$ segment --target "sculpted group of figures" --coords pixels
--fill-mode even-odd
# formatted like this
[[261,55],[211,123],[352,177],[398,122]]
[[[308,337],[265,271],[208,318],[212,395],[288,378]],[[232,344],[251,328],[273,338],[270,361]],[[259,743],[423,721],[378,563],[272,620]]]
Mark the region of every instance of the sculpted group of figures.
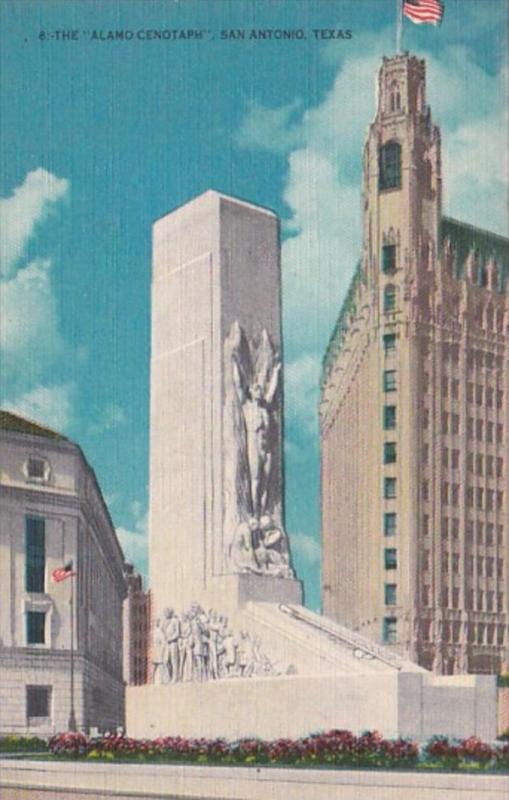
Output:
[[269,659],[260,652],[260,640],[243,630],[239,636],[234,636],[228,625],[228,618],[211,609],[207,614],[198,603],[193,603],[187,612],[178,617],[172,609],[166,608],[161,618],[157,618],[155,626],[152,653],[152,680],[155,685],[182,682],[214,680],[235,677],[252,677],[256,675],[275,675],[277,671]]
[[280,528],[276,526],[270,515],[263,515],[259,521],[254,517],[250,518],[248,522],[241,522],[237,527],[230,548],[229,554],[231,563],[236,571],[290,578],[294,575],[291,567],[287,537]]

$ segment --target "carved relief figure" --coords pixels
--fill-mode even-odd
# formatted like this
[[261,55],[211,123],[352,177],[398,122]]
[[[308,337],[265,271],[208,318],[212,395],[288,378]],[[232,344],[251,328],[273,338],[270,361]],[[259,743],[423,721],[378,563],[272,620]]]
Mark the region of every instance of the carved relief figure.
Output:
[[273,455],[272,451],[276,435],[272,429],[273,404],[278,387],[281,365],[274,355],[268,335],[264,330],[259,352],[261,364],[251,384],[246,381],[246,364],[243,369],[237,352],[232,354],[232,376],[238,399],[242,411],[245,429],[245,442],[249,472],[250,492],[250,510],[254,516],[258,517],[267,510],[268,489]]
[[171,683],[175,683],[179,678],[179,650],[180,628],[180,622],[173,609],[166,608],[164,614],[165,620],[164,625],[164,629],[167,645],[167,666],[168,676]]
[[266,330],[262,331],[259,341],[250,341],[236,320],[225,342],[225,405],[224,409],[225,461],[225,528],[229,536],[226,552],[228,566],[236,572],[250,572],[281,577],[293,577],[288,542],[280,521],[281,509],[279,465],[280,453],[279,393],[281,364]]
[[156,621],[153,637],[152,656],[152,682],[157,685],[160,685],[167,682],[167,657],[166,638],[162,627],[160,617]]

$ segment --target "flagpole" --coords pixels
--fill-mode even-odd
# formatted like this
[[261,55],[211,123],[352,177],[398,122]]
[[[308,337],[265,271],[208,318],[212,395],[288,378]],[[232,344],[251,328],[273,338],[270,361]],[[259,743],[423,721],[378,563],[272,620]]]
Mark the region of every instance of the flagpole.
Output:
[[74,575],[70,575],[71,585],[70,608],[70,641],[71,645],[70,650],[70,712],[68,724],[69,731],[77,731],[74,701]]
[[402,12],[403,0],[396,0],[396,52],[398,55],[401,51],[401,45],[403,22],[403,14]]

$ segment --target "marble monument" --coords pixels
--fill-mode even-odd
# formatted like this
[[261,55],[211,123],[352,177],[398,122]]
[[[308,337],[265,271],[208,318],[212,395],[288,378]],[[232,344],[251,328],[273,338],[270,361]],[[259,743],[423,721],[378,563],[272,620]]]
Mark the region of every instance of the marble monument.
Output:
[[280,308],[281,296],[279,224],[273,212],[211,190],[158,220],[154,225],[153,246],[150,459],[150,579],[154,614],[149,685],[127,688],[126,713],[128,734],[140,737],[172,735],[234,738],[255,735],[264,737],[299,736],[325,728],[376,729],[389,736],[405,735],[423,738],[438,733],[460,736],[475,734],[489,740],[495,736],[496,686],[491,676],[437,676],[362,636],[303,607],[302,588],[293,568],[283,505],[283,365]]

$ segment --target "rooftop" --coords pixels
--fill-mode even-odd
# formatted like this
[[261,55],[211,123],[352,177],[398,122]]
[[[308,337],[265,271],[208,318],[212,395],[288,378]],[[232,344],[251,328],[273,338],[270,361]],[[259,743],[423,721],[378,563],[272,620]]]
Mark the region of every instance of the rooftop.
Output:
[[457,220],[449,217],[443,216],[441,222],[440,233],[441,245],[448,237],[455,250],[455,256],[457,268],[457,276],[461,277],[463,266],[471,250],[476,252],[483,268],[490,258],[494,258],[500,272],[500,283],[502,287],[509,278],[509,238],[500,235]]
[[68,438],[48,427],[44,426],[39,423],[6,410],[0,410],[0,430],[37,436],[59,441],[70,441]]
[[[500,235],[454,219],[444,216],[441,221],[440,232],[440,244],[449,239],[455,251],[456,273],[457,277],[461,277],[463,266],[471,250],[476,251],[482,268],[493,257],[499,269],[499,286],[502,291],[509,280],[509,238]],[[348,328],[350,314],[355,312],[355,305],[357,289],[362,277],[360,261],[355,270],[350,284],[342,304],[326,350],[322,362],[322,387],[326,379],[330,368],[342,347],[344,336]]]

